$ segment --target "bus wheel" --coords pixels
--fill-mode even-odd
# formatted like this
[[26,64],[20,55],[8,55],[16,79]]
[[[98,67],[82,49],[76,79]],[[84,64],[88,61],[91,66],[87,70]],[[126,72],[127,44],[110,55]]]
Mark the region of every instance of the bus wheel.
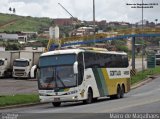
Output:
[[124,96],[125,89],[123,84],[121,88],[120,98],[123,98]]
[[118,85],[117,90],[116,98],[119,99],[121,96],[121,89],[120,85]]
[[98,100],[98,98],[93,98],[93,102],[97,102]]
[[59,107],[61,104],[61,102],[52,102],[53,106],[55,107]]
[[87,100],[82,101],[86,104],[88,104],[92,103],[93,99],[93,94],[91,89],[89,88],[88,93],[87,97],[88,96]]

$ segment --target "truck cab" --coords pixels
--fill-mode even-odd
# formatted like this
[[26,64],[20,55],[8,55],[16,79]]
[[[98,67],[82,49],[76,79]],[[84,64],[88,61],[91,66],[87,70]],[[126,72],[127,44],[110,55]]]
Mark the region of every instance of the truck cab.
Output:
[[156,65],[160,65],[160,53],[156,54],[155,55]]
[[14,59],[13,68],[13,76],[14,78],[18,78],[23,77],[21,78],[26,78],[30,77],[30,70],[32,66],[32,62],[31,59],[16,59],[15,61]]

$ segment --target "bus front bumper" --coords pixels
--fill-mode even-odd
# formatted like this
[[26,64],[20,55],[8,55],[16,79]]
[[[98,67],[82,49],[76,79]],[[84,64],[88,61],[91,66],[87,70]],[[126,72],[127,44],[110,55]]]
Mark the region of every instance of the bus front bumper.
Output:
[[40,100],[40,102],[73,102],[78,101],[78,96],[75,94],[71,95],[67,95],[63,96],[65,95],[61,96],[39,96]]

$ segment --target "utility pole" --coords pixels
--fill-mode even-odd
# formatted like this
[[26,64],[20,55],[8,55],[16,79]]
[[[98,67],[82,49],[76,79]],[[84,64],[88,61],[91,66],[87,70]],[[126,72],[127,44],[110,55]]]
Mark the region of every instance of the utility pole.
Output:
[[142,1],[142,71],[144,71],[144,43],[143,30],[143,0]]
[[94,45],[95,43],[95,34],[96,36],[95,29],[95,0],[93,0],[93,24],[94,36]]

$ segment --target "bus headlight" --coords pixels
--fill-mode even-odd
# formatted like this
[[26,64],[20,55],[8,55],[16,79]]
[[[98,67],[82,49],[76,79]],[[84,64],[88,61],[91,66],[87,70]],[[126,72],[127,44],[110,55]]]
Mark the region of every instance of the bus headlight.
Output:
[[77,98],[77,96],[75,96],[71,98],[73,99],[73,100]]

